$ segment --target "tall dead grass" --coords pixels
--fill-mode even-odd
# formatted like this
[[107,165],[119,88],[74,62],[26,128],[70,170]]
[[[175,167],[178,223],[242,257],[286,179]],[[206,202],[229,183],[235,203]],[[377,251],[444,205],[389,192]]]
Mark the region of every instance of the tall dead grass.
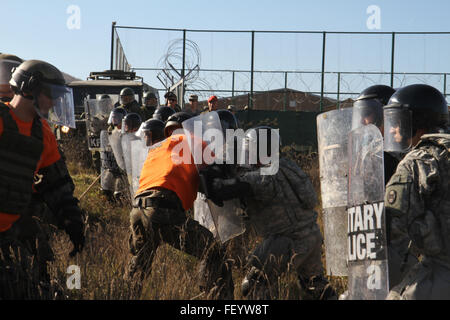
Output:
[[[89,229],[87,234],[86,245],[82,253],[73,258],[69,258],[71,245],[67,236],[59,231],[54,234],[52,244],[57,259],[49,265],[49,272],[59,285],[62,297],[69,299],[156,299],[160,300],[193,299],[205,299],[199,289],[196,281],[195,270],[198,260],[167,245],[161,245],[158,249],[152,265],[152,272],[142,285],[142,293],[138,294],[138,284],[123,279],[130,256],[128,249],[129,212],[132,207],[111,205],[101,193],[98,182],[81,200],[80,206],[89,213]],[[245,258],[260,240],[251,229],[244,234],[229,241],[228,246],[229,256],[234,260],[233,277],[235,284],[235,300],[244,299],[240,292],[240,284],[245,274]],[[79,148],[65,147],[65,153],[69,170],[76,186],[75,195],[79,197],[94,180],[97,175],[89,166],[89,160],[82,158],[91,155],[87,152],[81,152]],[[283,147],[282,154],[296,161],[310,177],[320,200],[320,183],[317,153],[303,153],[294,145]],[[300,288],[294,273],[288,272],[280,276],[278,299],[299,299],[301,295]],[[81,267],[81,289],[68,290],[65,284],[68,277],[66,270],[71,264]],[[333,277],[329,280],[339,295],[346,289],[346,279]],[[322,230],[322,212],[320,202],[316,209],[319,214],[319,224]]]

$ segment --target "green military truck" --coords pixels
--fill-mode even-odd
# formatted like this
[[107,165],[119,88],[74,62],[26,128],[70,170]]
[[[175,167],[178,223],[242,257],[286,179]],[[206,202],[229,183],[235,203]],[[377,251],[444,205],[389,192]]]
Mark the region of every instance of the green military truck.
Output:
[[87,150],[78,150],[82,155],[91,152],[93,164],[97,171],[100,172],[100,161],[98,156],[100,147],[100,130],[106,129],[107,125],[104,116],[100,126],[96,122],[96,129],[93,128],[94,111],[89,106],[89,101],[99,100],[104,95],[108,95],[111,99],[113,103],[111,108],[118,105],[120,100],[119,94],[123,88],[128,87],[134,91],[136,101],[140,104],[142,104],[143,93],[147,91],[154,92],[158,98],[158,91],[154,88],[144,83],[143,78],[136,75],[135,72],[128,72],[120,70],[107,70],[102,72],[91,72],[87,80],[79,80],[71,81],[68,85],[73,91],[76,125],[76,129],[59,128],[55,127],[55,134],[61,146],[74,143],[75,141],[82,142],[82,148]]

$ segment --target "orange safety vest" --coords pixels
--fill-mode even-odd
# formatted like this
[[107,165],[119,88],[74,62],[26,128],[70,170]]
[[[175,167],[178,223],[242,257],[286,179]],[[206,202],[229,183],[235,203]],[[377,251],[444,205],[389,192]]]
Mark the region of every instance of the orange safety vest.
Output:
[[[186,136],[181,134],[173,135],[159,143],[150,149],[142,169],[139,182],[139,188],[136,195],[152,188],[164,188],[175,192],[181,201],[184,209],[187,210],[191,208],[196,198],[199,185],[199,177],[197,167],[193,160],[192,155],[183,155],[183,151],[190,152],[187,141]],[[185,163],[177,160],[184,159],[190,159],[190,163]],[[206,147],[203,143],[202,150]]]
[[[2,166],[2,171],[7,170],[7,172],[2,172],[0,175],[6,174],[7,178],[11,178],[21,177],[25,182],[30,181],[29,189],[17,192],[11,188],[15,187],[15,183],[6,188],[12,190],[2,191],[4,197],[6,192],[12,192],[7,198],[2,200],[2,205],[3,209],[0,209],[0,233],[10,229],[13,223],[18,220],[24,208],[28,205],[28,201],[31,197],[33,181],[33,173],[54,163],[60,159],[60,155],[57,146],[56,140],[47,122],[42,119],[37,120],[43,125],[34,130],[36,123],[32,122],[25,122],[19,119],[10,108],[8,111],[9,103],[6,103],[1,106],[3,114],[0,118],[0,141],[6,141],[1,150],[0,161],[7,161],[8,165],[14,166],[23,169],[8,170],[7,166]],[[19,162],[21,153],[26,154],[30,151],[27,143],[33,146],[37,143],[41,144],[35,155],[28,153],[28,157],[24,156]],[[22,193],[24,200],[20,200],[20,204],[15,204],[16,198],[11,195],[18,196]],[[14,135],[16,143],[11,146],[12,140],[8,142],[11,135]],[[17,161],[13,162],[7,160],[14,156]],[[2,178],[2,183],[7,184],[8,179]],[[28,167],[19,167],[28,162]],[[11,153],[11,151],[17,152],[17,155]],[[25,171],[30,173],[23,176]],[[38,134],[40,139],[35,139]]]

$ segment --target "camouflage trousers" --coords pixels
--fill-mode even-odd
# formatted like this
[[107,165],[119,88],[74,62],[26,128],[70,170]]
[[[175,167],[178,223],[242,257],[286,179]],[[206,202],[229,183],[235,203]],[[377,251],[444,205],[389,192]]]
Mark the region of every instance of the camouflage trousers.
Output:
[[50,286],[50,278],[47,269],[47,262],[54,260],[54,256],[48,241],[48,236],[44,231],[38,218],[30,215],[22,215],[20,219],[7,231],[0,233],[0,299],[51,299]]
[[438,259],[424,257],[421,261],[417,262],[409,271],[400,283],[391,289],[386,300],[450,300],[450,265],[449,261],[441,261]]
[[322,254],[322,244],[323,238],[316,224],[314,224],[312,232],[308,230],[307,235],[303,235],[301,231],[297,232],[295,231],[283,234],[274,234],[266,236],[263,240],[247,258],[247,267],[248,271],[242,283],[242,293],[250,299],[275,299],[279,298],[279,277],[288,270],[292,270],[296,271],[302,291],[302,295],[304,299],[324,299],[329,298],[322,295],[327,291],[327,295],[334,295],[334,292],[323,275],[324,270],[321,258]]
[[234,286],[232,276],[231,265],[226,259],[225,249],[215,239],[211,232],[202,226],[196,221],[188,217],[175,193],[163,189],[159,190],[153,190],[135,199],[145,204],[133,209],[130,213],[130,232],[129,245],[132,256],[128,269],[127,278],[140,276],[143,281],[151,272],[151,266],[158,246],[163,242],[175,248],[200,259],[197,274],[200,287],[206,294],[206,298],[213,299],[233,299]]

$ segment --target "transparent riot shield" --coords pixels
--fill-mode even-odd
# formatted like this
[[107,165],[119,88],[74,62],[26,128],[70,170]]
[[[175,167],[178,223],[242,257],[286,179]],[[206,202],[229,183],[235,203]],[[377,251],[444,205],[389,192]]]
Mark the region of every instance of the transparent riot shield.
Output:
[[135,195],[139,187],[139,182],[141,171],[148,154],[149,148],[145,145],[145,141],[137,136],[137,139],[130,140],[130,146],[131,168],[131,172],[129,173],[131,176],[131,181],[130,186],[132,189],[132,195]]
[[[130,189],[130,193],[133,198],[136,189],[136,192],[139,185],[139,181],[134,181],[133,176],[133,162],[140,162],[140,149],[143,149],[143,141],[133,133],[126,133],[122,135],[122,140],[121,138],[123,156],[125,167],[126,175],[127,173],[128,182]],[[137,165],[134,165],[135,171]],[[137,154],[133,154],[133,150]]]
[[[191,152],[192,157],[198,169],[203,166],[213,164],[215,159],[215,155],[223,154],[224,150],[224,143],[225,139],[219,117],[216,112],[208,112],[184,121],[182,125],[185,133],[188,138],[188,142]],[[242,211],[239,200],[235,199],[224,201],[223,207],[216,206],[212,201],[201,197],[197,197],[197,202],[194,210],[194,218],[207,228],[223,243],[245,232],[245,228],[242,217]],[[203,204],[206,200],[207,207]],[[198,208],[196,213],[195,208]]]
[[118,166],[115,160],[114,154],[110,145],[109,140],[109,133],[105,130],[100,131],[100,150],[101,172],[101,186],[103,190],[115,191],[115,179],[113,173],[118,171]]
[[214,236],[217,237],[217,231],[215,225],[215,223],[212,216],[206,196],[202,193],[198,192],[196,200],[194,202],[194,207],[193,205],[194,213],[194,219],[213,233]]
[[347,203],[348,148],[348,135],[351,129],[352,121],[352,108],[336,110],[323,113],[317,116],[317,130],[320,173],[322,208],[323,208],[324,236],[327,274],[334,276],[347,276],[347,263],[346,259],[347,253],[347,213],[346,209]]
[[100,151],[101,146],[100,145],[100,132],[108,128],[107,121],[110,113],[113,107],[113,105],[110,99],[99,100],[91,99],[87,99],[85,102],[86,126],[88,142],[88,146],[89,150],[94,151]]
[[384,201],[384,172],[383,149],[383,138],[378,128],[371,124],[353,130],[349,135],[349,155],[348,210],[348,231],[347,235],[348,247],[348,283],[349,299],[358,300],[384,300],[389,292],[387,249]]
[[126,171],[125,162],[123,154],[122,145],[122,133],[116,127],[109,136],[109,142],[113,152],[116,161],[118,166],[121,170]]

